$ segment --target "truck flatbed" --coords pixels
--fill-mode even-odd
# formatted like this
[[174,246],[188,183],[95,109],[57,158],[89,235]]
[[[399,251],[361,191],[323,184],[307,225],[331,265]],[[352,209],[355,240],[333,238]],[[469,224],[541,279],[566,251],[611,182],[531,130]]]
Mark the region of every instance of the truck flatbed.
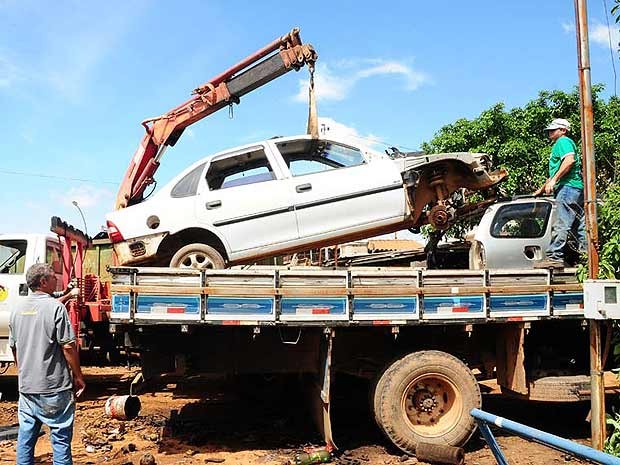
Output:
[[205,271],[162,268],[120,267],[113,270],[111,323],[156,324],[271,325],[304,326],[308,325],[333,326],[388,325],[392,326],[440,323],[478,323],[498,321],[521,321],[562,318],[583,318],[583,292],[573,269],[555,270],[447,270],[359,268],[329,270],[304,267],[294,268],[257,267],[247,270],[230,269]]

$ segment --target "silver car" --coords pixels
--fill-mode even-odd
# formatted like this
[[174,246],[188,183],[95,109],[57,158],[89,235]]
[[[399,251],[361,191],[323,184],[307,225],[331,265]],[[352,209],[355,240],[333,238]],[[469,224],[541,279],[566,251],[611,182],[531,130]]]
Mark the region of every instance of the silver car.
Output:
[[[556,210],[555,205],[555,199],[548,197],[539,198],[531,197],[527,197],[514,200],[495,203],[487,209],[474,233],[469,254],[470,269],[515,268],[513,269],[531,268],[545,256],[545,252],[550,243],[552,226],[555,221]],[[576,261],[578,257],[576,245],[577,241],[574,235],[569,234],[569,239],[565,253],[566,261],[570,263]]]

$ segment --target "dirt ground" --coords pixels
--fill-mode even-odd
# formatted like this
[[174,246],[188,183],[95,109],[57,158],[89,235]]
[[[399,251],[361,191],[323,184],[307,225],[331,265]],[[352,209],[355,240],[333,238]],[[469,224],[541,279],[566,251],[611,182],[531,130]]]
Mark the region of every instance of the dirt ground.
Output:
[[[203,378],[168,379],[141,394],[142,409],[138,418],[130,421],[122,421],[105,417],[104,403],[112,394],[127,395],[135,370],[121,368],[86,368],[87,390],[77,406],[76,421],[73,443],[74,464],[138,465],[144,454],[151,453],[158,464],[187,464],[224,463],[228,465],[281,465],[293,460],[296,451],[305,447],[321,445],[321,440],[305,408],[305,402],[297,381],[289,378],[248,377],[239,379]],[[343,453],[333,462],[344,465],[417,463],[416,458],[408,458],[388,444],[372,421],[364,382],[342,377],[334,384],[333,422],[336,442]],[[589,425],[585,420],[589,404],[550,405],[509,401],[491,393],[484,395],[483,408],[493,413],[587,444],[590,432]],[[514,465],[547,464],[571,462],[577,464],[582,462],[561,453],[516,437],[497,432],[498,441],[509,463]],[[10,371],[0,377],[0,425],[17,424],[17,394],[15,373]],[[466,464],[489,465],[496,463],[492,454],[477,433],[466,447]],[[36,450],[36,464],[52,464],[51,450],[47,433],[39,439]],[[0,465],[7,465],[15,462],[15,441],[2,441],[0,445]]]

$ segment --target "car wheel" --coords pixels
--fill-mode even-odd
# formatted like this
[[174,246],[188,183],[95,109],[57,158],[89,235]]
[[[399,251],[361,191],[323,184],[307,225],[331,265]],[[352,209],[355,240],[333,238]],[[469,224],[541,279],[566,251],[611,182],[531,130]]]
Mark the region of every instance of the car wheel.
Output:
[[208,269],[225,269],[225,260],[220,253],[212,247],[201,243],[194,243],[184,246],[175,253],[170,262],[170,267],[179,268]]

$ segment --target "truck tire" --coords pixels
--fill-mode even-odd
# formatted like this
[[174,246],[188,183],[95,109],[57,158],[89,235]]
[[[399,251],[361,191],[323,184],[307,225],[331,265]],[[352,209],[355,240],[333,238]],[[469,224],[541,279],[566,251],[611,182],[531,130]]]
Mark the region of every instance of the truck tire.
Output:
[[563,403],[584,401],[590,399],[590,377],[586,375],[564,375],[562,376],[546,376],[535,379],[529,383],[528,393],[524,395],[502,387],[502,393],[510,397],[532,401],[549,402],[559,402]]
[[420,351],[408,355],[396,361],[383,374],[377,383],[374,396],[375,419],[384,433],[398,448],[407,453],[414,453],[418,442],[444,445],[461,446],[467,442],[474,432],[476,425],[474,420],[470,415],[470,409],[481,407],[481,396],[477,381],[467,366],[452,355],[439,351]]
[[181,248],[174,254],[170,262],[170,267],[177,268],[212,269],[225,269],[225,264],[224,259],[219,252],[212,247],[208,245],[200,243],[192,243]]

